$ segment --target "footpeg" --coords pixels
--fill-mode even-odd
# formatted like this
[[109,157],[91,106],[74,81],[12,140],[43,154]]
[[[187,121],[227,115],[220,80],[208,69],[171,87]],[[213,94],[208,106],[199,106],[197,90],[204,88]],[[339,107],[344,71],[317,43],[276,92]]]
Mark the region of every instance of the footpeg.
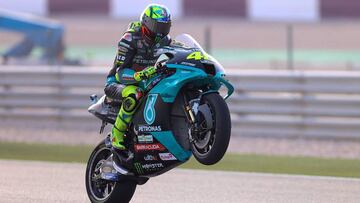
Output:
[[112,147],[113,156],[114,155],[116,156],[114,157],[113,158],[114,162],[119,166],[121,165],[127,167],[127,168],[131,168],[133,164],[132,161],[133,163],[134,154],[132,152],[125,150],[119,150],[115,148]]
[[107,180],[110,181],[118,181],[119,179],[119,175],[116,173],[101,173],[101,179]]
[[129,175],[129,171],[122,167],[117,165],[115,162],[113,162],[113,166],[115,170],[119,173],[123,175]]

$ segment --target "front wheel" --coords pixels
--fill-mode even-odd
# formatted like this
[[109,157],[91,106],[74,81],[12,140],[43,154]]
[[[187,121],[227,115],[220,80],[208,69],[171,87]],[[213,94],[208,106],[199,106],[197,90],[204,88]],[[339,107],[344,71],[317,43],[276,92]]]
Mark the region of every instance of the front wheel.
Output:
[[216,163],[221,160],[225,153],[228,147],[230,139],[231,131],[231,126],[230,113],[227,105],[223,98],[219,94],[215,93],[211,93],[203,96],[199,107],[196,115],[197,121],[197,125],[195,129],[191,132],[192,140],[191,148],[194,155],[197,160],[201,163],[207,165],[211,165]]
[[120,182],[114,182],[102,179],[101,180],[100,173],[100,167],[103,162],[111,155],[111,150],[105,146],[105,142],[103,141],[98,144],[98,145],[93,151],[91,155],[87,164],[85,179],[87,192],[89,198],[92,203],[128,203],[131,199],[135,191],[137,183],[131,180],[124,180]]

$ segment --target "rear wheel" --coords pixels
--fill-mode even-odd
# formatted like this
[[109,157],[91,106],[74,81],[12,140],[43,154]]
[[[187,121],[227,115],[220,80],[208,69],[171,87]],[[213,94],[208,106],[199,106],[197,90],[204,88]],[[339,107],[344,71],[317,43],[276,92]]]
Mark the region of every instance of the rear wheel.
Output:
[[197,121],[197,125],[191,133],[193,141],[191,145],[192,151],[196,159],[201,163],[207,165],[211,165],[216,163],[221,160],[225,153],[228,147],[230,139],[231,131],[231,126],[230,113],[227,105],[223,98],[217,93],[211,93],[203,96],[196,117]]
[[129,180],[124,180],[120,182],[114,182],[106,180],[100,178],[100,169],[101,163],[105,161],[111,154],[110,149],[105,146],[105,142],[103,140],[93,151],[91,155],[87,164],[86,174],[85,178],[87,193],[89,198],[91,202],[96,203],[126,203],[130,201],[135,191],[137,183],[133,181]]

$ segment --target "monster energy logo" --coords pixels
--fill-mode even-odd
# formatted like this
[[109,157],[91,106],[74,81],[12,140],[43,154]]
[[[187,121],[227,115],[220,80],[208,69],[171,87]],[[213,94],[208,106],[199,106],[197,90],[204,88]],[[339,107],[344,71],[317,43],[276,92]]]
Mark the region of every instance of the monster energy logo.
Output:
[[151,125],[155,120],[156,115],[154,107],[157,99],[158,94],[149,94],[148,99],[147,99],[144,111],[144,118],[147,124]]
[[143,174],[144,172],[142,167],[140,163],[134,163],[134,166],[136,170],[138,173],[139,174]]

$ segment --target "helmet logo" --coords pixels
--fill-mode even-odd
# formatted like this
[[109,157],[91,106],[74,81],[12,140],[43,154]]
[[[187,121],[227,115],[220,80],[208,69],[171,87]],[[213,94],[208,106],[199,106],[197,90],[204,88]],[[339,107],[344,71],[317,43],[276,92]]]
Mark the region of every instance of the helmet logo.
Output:
[[154,13],[157,17],[165,17],[166,15],[165,11],[162,9],[157,9],[159,10],[155,10]]
[[151,17],[158,20],[167,21],[169,20],[168,14],[166,10],[167,9],[165,9],[161,7],[154,6],[152,9],[153,13],[153,15]]

